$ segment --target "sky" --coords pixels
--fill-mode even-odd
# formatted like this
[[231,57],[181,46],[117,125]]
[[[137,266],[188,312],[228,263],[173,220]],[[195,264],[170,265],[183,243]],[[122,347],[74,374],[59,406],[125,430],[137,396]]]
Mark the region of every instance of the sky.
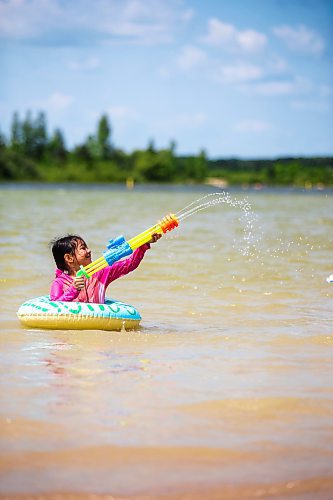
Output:
[[112,129],[112,144],[127,152],[145,148],[152,140],[158,149],[169,147],[175,141],[177,155],[195,154],[204,149],[209,158],[271,158],[291,156],[320,156],[333,155],[333,0],[67,0],[0,0],[0,131],[9,137],[13,113],[17,111],[23,120],[29,110],[35,117],[40,110],[46,112],[49,134],[56,128],[62,129],[68,148],[84,143],[89,135],[96,133],[98,120],[107,113]]

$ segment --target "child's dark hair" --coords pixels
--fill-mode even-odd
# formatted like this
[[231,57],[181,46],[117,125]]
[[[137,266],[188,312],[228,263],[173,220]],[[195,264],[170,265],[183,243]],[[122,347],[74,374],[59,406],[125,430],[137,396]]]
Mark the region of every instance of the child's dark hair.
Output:
[[56,265],[60,270],[64,271],[68,270],[65,262],[64,255],[67,254],[74,255],[75,249],[76,251],[77,246],[80,241],[84,241],[83,238],[77,235],[72,235],[68,234],[68,235],[58,238],[53,239],[50,243],[50,245],[52,252]]

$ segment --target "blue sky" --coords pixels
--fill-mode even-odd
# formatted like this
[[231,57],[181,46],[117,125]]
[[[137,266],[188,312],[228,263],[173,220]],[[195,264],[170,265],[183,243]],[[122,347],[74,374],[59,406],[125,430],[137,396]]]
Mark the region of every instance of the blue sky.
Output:
[[158,148],[168,147],[171,141],[175,141],[177,154],[195,154],[204,148],[210,158],[240,157],[251,158],[304,155],[333,155],[333,0],[94,0],[0,0],[0,130],[8,135],[13,112],[18,111],[22,119],[29,109],[34,115],[41,110],[47,113],[49,133],[57,126],[63,131],[68,147],[84,142],[88,135],[95,132],[98,119],[104,113],[108,114],[112,127],[112,141],[115,146],[130,152],[137,148],[145,148],[151,139]]

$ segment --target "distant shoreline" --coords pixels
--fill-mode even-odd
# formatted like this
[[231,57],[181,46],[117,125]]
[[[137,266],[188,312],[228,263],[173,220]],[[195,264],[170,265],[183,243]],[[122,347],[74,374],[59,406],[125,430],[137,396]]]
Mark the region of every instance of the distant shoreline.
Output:
[[257,185],[249,185],[245,186],[239,185],[231,185],[223,187],[219,187],[213,184],[204,183],[200,184],[184,183],[137,183],[130,189],[127,188],[126,183],[110,183],[62,182],[19,181],[12,182],[0,182],[0,189],[9,190],[39,189],[44,190],[50,189],[61,190],[82,190],[121,191],[128,192],[132,191],[143,192],[151,191],[194,192],[200,192],[205,191],[209,192],[220,191],[244,192],[259,193],[284,193],[307,194],[333,194],[333,187],[325,186],[307,188],[298,186],[279,186]]

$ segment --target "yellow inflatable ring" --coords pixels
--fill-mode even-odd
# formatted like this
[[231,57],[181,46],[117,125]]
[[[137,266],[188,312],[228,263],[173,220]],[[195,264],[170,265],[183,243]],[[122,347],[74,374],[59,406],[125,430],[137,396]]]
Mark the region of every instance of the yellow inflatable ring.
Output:
[[118,301],[106,300],[105,304],[74,302],[51,301],[49,296],[42,296],[27,301],[21,305],[17,313],[18,318],[23,326],[28,327],[45,329],[92,330],[112,330],[119,331],[124,328],[127,329],[133,329],[138,328],[141,318],[139,312],[132,306]]

